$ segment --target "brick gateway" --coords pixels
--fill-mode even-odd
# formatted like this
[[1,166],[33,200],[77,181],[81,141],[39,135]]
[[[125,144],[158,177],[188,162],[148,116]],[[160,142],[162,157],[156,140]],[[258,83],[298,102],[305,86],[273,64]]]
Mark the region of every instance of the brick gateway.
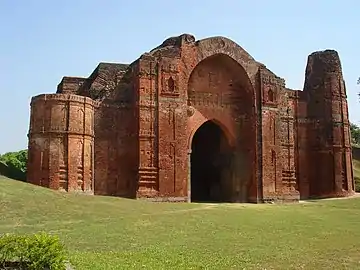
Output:
[[339,57],[337,51],[329,50],[313,53],[308,57],[303,90],[287,89],[284,80],[256,61],[242,48],[234,42],[224,37],[213,37],[196,41],[192,35],[185,34],[166,40],[159,46],[130,64],[101,63],[88,78],[64,77],[58,86],[56,94],[43,94],[32,98],[29,137],[28,182],[58,190],[134,198],[149,198],[155,200],[247,202],[282,201],[295,201],[312,197],[332,197],[347,196],[354,193],[354,187],[346,90]]

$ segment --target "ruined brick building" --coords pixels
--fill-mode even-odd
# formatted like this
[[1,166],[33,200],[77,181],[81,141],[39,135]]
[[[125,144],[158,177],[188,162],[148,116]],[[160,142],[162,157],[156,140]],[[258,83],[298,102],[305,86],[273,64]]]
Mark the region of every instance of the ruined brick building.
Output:
[[304,90],[287,89],[284,80],[255,60],[242,48],[234,42],[224,37],[214,37],[196,41],[192,35],[184,34],[165,40],[160,46],[142,55],[130,65],[106,63],[100,63],[88,78],[74,77],[64,77],[58,86],[56,94],[43,94],[32,98],[29,145],[28,182],[54,189],[133,198],[150,198],[158,200],[251,202],[295,200],[312,197],[346,196],[353,193],[354,188],[346,90],[338,52],[330,50],[309,54],[305,75]]

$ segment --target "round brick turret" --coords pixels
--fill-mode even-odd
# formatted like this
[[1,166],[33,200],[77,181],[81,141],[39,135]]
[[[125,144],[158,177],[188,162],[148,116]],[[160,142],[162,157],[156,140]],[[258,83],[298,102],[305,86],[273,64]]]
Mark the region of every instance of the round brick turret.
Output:
[[28,163],[28,182],[58,190],[72,191],[93,192],[93,164],[94,126],[93,122],[94,108],[94,101],[87,97],[80,96],[69,94],[43,94],[32,98],[31,103],[31,117],[30,121],[28,153],[29,158]]

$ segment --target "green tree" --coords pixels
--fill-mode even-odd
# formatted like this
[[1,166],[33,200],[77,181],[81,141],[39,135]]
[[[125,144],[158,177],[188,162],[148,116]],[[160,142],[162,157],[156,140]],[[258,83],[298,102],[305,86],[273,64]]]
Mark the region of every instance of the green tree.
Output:
[[27,150],[21,150],[17,152],[9,152],[4,154],[0,156],[0,161],[4,163],[8,166],[21,171],[22,172],[26,172],[27,164]]
[[0,174],[1,174],[10,178],[23,181],[26,181],[27,163],[27,150],[20,150],[22,151],[14,152],[9,152],[2,155],[0,155]]
[[360,129],[356,124],[350,123],[351,140],[353,144],[360,145]]

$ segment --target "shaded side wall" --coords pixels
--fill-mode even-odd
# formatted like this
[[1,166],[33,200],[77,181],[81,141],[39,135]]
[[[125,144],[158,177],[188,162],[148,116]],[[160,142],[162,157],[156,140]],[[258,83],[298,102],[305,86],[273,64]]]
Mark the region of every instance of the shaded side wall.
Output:
[[28,136],[29,140],[28,147],[28,172],[27,174],[28,182],[38,185],[58,190],[73,191],[93,192],[93,155],[94,129],[93,125],[94,105],[92,100],[88,98],[69,94],[44,94],[32,98],[31,105],[31,112],[30,127]]
[[309,197],[309,181],[310,181],[308,164],[309,159],[311,159],[311,154],[308,150],[308,142],[309,140],[308,135],[307,104],[307,94],[302,91],[297,91],[297,97],[296,104],[297,112],[296,127],[297,125],[296,139],[297,153],[296,151],[297,159],[297,173],[298,183],[297,185],[300,192],[300,198],[305,199]]
[[95,111],[95,132],[96,136],[95,141],[95,194],[102,195],[107,195],[127,197],[134,197],[136,188],[137,151],[137,141],[135,136],[136,132],[136,124],[133,107],[125,104],[121,105],[112,105],[104,103],[97,103]]
[[[94,126],[95,132],[95,182],[95,194],[127,197],[134,198],[136,193],[137,187],[138,153],[138,129],[136,105],[136,89],[138,88],[137,65],[135,62],[123,76],[119,82],[114,82],[114,88],[108,89],[104,96],[96,95],[99,99],[96,103]],[[89,89],[90,93],[100,91],[97,87],[93,86],[93,88]]]

